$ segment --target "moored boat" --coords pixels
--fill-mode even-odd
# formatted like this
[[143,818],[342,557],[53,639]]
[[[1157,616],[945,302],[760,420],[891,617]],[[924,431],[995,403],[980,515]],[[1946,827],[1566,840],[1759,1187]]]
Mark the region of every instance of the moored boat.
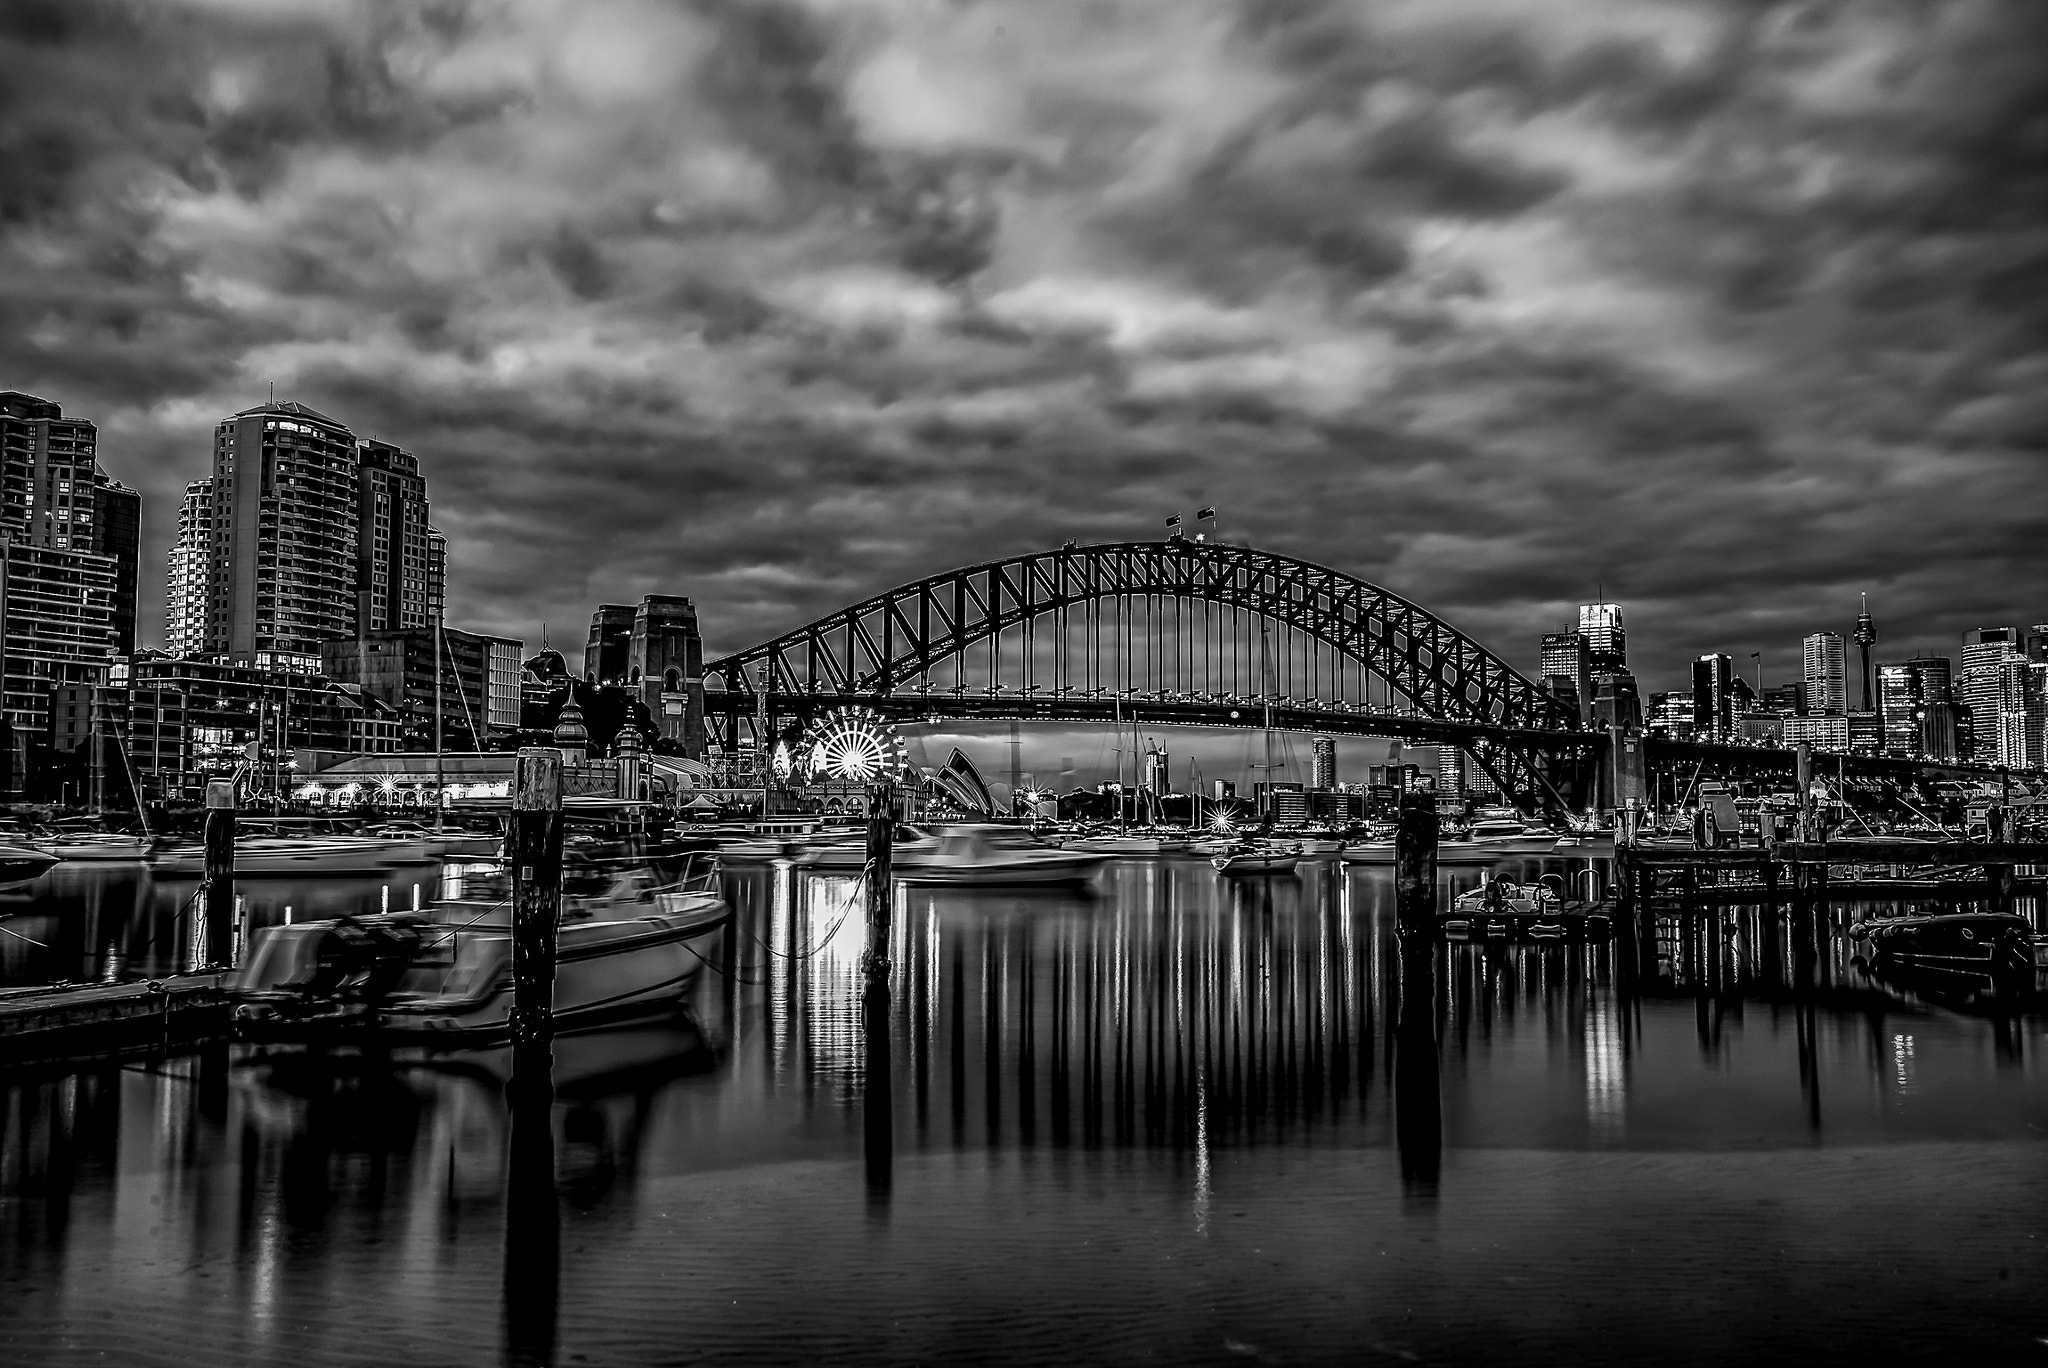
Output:
[[923,885],[1003,885],[1074,884],[1091,878],[1108,857],[1091,851],[993,843],[973,832],[956,832],[940,837],[935,850],[918,852],[893,873],[905,883]]
[[1849,928],[1852,939],[1869,943],[1877,960],[1927,971],[1994,976],[2032,974],[2035,966],[2035,938],[2031,924],[2019,914],[1995,912],[1947,912],[1898,916],[1856,922]]
[[25,845],[0,845],[0,888],[14,887],[32,881],[60,861],[56,856],[45,850]]
[[[376,874],[402,865],[432,863],[438,856],[429,840],[362,837],[253,837],[236,840],[234,851],[236,877],[329,877]],[[204,873],[205,858],[203,845],[187,844],[157,848],[146,859],[153,874],[160,878],[197,878]]]
[[[456,1047],[497,1044],[508,1036],[512,956],[509,902],[492,887],[424,913],[401,913],[306,922],[263,930],[233,984],[238,1028],[246,1038],[278,1040],[362,1039]],[[673,1012],[712,954],[708,940],[729,921],[731,910],[717,890],[714,864],[680,883],[660,886],[645,866],[614,870],[599,865],[565,869],[553,994],[553,1019],[562,1031]]]
[[1295,873],[1304,858],[1298,851],[1250,847],[1233,851],[1218,853],[1211,858],[1211,864],[1218,874],[1228,877],[1252,877],[1290,874]]

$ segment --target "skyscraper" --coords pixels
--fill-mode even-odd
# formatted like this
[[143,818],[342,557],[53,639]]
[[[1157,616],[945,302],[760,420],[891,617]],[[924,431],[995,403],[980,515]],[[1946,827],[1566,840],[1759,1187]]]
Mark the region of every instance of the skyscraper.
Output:
[[1710,653],[1699,657],[1693,668],[1693,698],[1695,738],[1701,740],[1725,740],[1732,734],[1734,679],[1732,658],[1726,654]]
[[88,420],[64,417],[60,405],[31,395],[0,391],[0,722],[9,730],[4,785],[17,788],[25,777],[26,741],[48,727],[52,687],[98,681],[125,633],[132,646],[135,536],[140,499],[108,478],[97,462],[97,428]]
[[1336,750],[1334,738],[1317,737],[1312,740],[1313,766],[1311,787],[1318,790],[1331,790],[1337,788]]
[[205,630],[213,519],[212,478],[188,482],[179,512],[177,539],[168,554],[168,582],[166,602],[166,650],[171,656],[181,658],[198,656],[206,650]]
[[[189,486],[169,569],[173,648],[267,669],[317,670],[323,642],[379,632],[424,629],[436,623],[445,572],[445,544],[429,523],[426,484],[414,456],[387,442],[358,438],[346,425],[296,402],[274,402],[241,412],[217,425],[211,478]],[[204,582],[197,611],[188,606],[195,585]]]
[[318,669],[321,641],[355,634],[359,479],[355,436],[340,423],[294,401],[249,408],[217,425],[214,450],[212,550],[205,636],[205,652],[238,664],[311,673]]
[[1951,662],[1945,657],[1916,657],[1908,661],[1878,666],[1879,703],[1886,754],[1947,760],[1956,759],[1957,721],[1953,691]]
[[1580,605],[1578,635],[1584,638],[1587,646],[1589,678],[1605,673],[1619,673],[1626,670],[1626,637],[1620,604],[1603,602]]
[[357,478],[356,617],[359,632],[396,631],[433,626],[442,570],[438,553],[441,544],[430,525],[426,482],[419,472],[417,458],[397,446],[374,439],[357,440]]
[[1824,631],[1808,635],[1804,640],[1803,648],[1806,712],[1813,715],[1834,716],[1846,714],[1845,658],[1843,638],[1837,633]]
[[1591,697],[1590,654],[1587,639],[1578,632],[1544,634],[1541,640],[1539,659],[1539,679],[1547,679],[1554,675],[1571,680],[1575,698],[1582,701]]
[[1969,755],[1962,757],[1982,763],[1999,763],[2001,739],[2007,731],[2004,715],[2006,706],[2005,663],[2013,659],[2023,659],[2022,638],[2016,627],[1978,628],[1964,634],[1957,688],[1958,702],[1968,708],[1973,738]]

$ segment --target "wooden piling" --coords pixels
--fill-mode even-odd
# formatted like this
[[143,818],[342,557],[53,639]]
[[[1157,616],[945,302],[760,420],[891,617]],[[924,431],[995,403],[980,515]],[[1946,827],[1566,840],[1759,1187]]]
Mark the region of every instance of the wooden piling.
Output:
[[866,839],[866,944],[862,962],[865,992],[870,996],[879,993],[885,997],[889,990],[889,954],[893,880],[892,861],[895,802],[894,786],[886,782],[869,785]]
[[1432,924],[1437,914],[1437,850],[1440,833],[1440,821],[1434,793],[1427,790],[1402,794],[1397,819],[1395,876],[1397,917],[1402,924],[1421,926]]
[[509,1120],[505,1236],[502,1271],[504,1343],[503,1362],[517,1365],[553,1364],[556,1354],[560,1271],[560,1217],[555,1179],[552,1070],[552,1001],[560,907],[563,824],[562,757],[558,749],[526,747],[518,755],[506,848],[512,890],[513,1001],[508,1015],[513,1063],[507,1090]]
[[887,782],[871,785],[868,792],[866,900],[866,947],[862,962],[864,977],[862,1008],[864,1058],[863,1115],[865,1173],[871,1202],[886,1203],[893,1171],[893,1090],[889,1028],[890,1006],[890,945],[893,892],[892,850],[895,819],[895,791]]
[[563,837],[562,756],[552,748],[526,747],[519,751],[506,850],[512,889],[513,1002],[508,1021],[513,1045],[546,1044],[552,1039],[552,1000],[560,906]]
[[206,784],[204,831],[204,908],[206,931],[206,964],[212,968],[233,968],[236,958],[234,940],[236,798],[233,780],[211,780]]

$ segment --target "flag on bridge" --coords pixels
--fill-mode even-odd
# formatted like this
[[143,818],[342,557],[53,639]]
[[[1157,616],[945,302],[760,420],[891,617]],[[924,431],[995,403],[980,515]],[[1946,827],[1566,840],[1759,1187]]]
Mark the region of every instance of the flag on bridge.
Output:
[[1178,527],[1181,523],[1182,519],[1180,514],[1177,512],[1165,519],[1165,525],[1170,528]]
[[1196,516],[1198,520],[1214,519],[1216,515],[1216,510],[1214,506],[1206,506],[1198,510]]

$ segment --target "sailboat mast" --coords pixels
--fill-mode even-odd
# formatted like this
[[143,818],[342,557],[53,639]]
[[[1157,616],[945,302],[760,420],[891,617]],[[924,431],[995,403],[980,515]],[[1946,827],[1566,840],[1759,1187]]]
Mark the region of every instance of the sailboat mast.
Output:
[[436,808],[435,831],[444,830],[446,809],[442,709],[442,667],[443,633],[445,618],[445,584],[436,588],[436,613],[433,636],[434,662],[433,734],[434,738],[436,789]]

